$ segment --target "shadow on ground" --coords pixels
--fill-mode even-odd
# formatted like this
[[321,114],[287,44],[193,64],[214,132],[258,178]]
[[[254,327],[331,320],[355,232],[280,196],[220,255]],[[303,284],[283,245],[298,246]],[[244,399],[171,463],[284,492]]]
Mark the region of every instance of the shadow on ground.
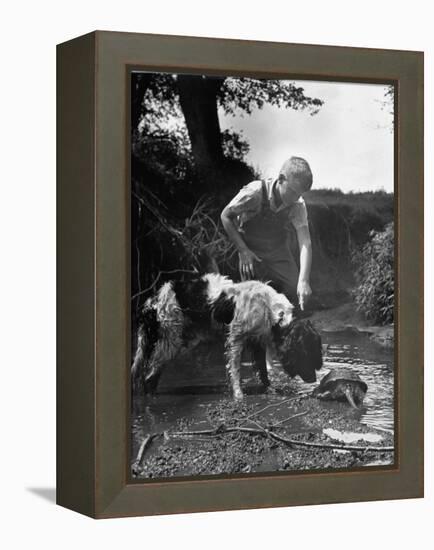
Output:
[[28,487],[26,490],[36,495],[53,504],[57,503],[56,502],[56,489],[54,488],[41,488]]

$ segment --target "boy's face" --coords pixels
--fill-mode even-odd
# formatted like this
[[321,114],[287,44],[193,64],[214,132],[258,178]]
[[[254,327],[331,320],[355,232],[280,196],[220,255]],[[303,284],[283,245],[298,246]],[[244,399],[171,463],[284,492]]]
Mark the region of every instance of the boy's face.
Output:
[[289,206],[295,203],[300,197],[303,194],[304,190],[298,181],[294,177],[290,175],[288,176],[280,172],[278,179],[278,187],[280,195],[282,201],[285,206]]

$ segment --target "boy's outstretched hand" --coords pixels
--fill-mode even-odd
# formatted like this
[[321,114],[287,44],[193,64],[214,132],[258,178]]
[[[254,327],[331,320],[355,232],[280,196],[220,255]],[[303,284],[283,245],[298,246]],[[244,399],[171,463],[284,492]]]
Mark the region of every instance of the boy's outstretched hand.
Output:
[[312,293],[312,291],[310,285],[307,281],[302,280],[298,282],[297,289],[297,294],[299,302],[300,308],[303,312],[305,304],[309,299]]

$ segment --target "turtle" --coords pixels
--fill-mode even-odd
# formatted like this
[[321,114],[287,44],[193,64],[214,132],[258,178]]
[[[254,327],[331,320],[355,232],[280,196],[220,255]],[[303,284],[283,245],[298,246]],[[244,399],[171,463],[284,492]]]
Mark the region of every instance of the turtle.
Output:
[[352,407],[359,408],[362,404],[368,387],[366,383],[360,378],[356,372],[346,368],[338,368],[331,371],[323,377],[320,383],[313,392],[312,396],[321,399],[343,401],[347,400]]

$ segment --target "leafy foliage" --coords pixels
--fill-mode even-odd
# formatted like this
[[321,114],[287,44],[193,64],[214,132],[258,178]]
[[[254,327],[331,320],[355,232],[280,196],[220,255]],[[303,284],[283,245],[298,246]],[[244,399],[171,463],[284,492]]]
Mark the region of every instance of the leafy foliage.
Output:
[[174,76],[170,74],[158,73],[133,73],[132,82],[132,98],[133,108],[137,111],[135,119],[133,121],[133,130],[137,130],[136,124],[142,126],[144,125],[152,131],[155,127],[159,128],[161,123],[165,121],[167,116],[181,116],[181,109],[179,103]]
[[260,109],[265,105],[271,105],[283,108],[290,108],[296,110],[302,110],[307,109],[311,115],[315,115],[323,104],[322,100],[305,96],[303,87],[298,87],[292,82],[281,80],[242,78],[234,78],[228,77],[224,81],[217,95],[220,105],[224,110],[226,114],[236,115],[239,109],[250,115],[255,107]]
[[371,231],[370,240],[352,256],[356,267],[356,277],[359,284],[354,291],[354,295],[358,308],[364,312],[368,319],[380,324],[388,324],[393,322],[394,316],[394,223],[389,223],[383,231]]
[[151,172],[153,177],[158,179],[165,187],[167,192],[173,192],[175,188],[181,181],[188,185],[194,175],[194,166],[188,134],[184,126],[174,124],[171,129],[162,127],[144,132],[135,132],[132,141],[132,152],[134,157],[141,160],[146,168]]
[[[169,186],[173,186],[177,184],[190,186],[195,176],[195,165],[183,111],[181,106],[177,82],[177,75],[160,73],[134,73],[132,81],[133,124],[132,131],[132,148],[133,156],[140,160],[152,173],[157,172]],[[323,103],[322,100],[306,96],[303,89],[288,81],[225,77],[210,77],[204,76],[203,79],[213,84],[216,104],[227,114],[245,113],[250,114],[254,108],[260,109],[267,104],[296,110],[305,109],[312,115],[316,114]],[[244,161],[249,149],[249,145],[242,135],[232,130],[224,130],[220,135],[224,156],[228,159]]]
[[389,128],[390,132],[394,132],[394,110],[395,90],[393,85],[388,85],[385,90],[383,99],[381,102],[381,109],[386,111],[389,113],[391,120]]
[[234,159],[236,160],[243,161],[250,149],[250,145],[247,141],[242,138],[242,132],[238,133],[227,129],[223,131],[221,135],[222,139],[223,151],[226,158]]

